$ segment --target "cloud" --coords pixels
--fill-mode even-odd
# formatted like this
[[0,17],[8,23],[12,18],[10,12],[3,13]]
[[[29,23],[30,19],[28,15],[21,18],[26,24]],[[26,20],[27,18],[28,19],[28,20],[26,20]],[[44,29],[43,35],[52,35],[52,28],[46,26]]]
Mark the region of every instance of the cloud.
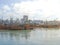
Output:
[[11,13],[12,14],[13,12],[13,15],[19,15],[17,17],[21,16],[22,15],[29,15],[30,19],[36,18],[34,19],[40,19],[45,20],[51,18],[49,19],[53,18],[51,19],[55,18],[59,18],[60,20],[59,15],[60,17],[60,1],[58,0],[26,0],[28,1],[23,1],[19,3],[14,3],[11,9],[9,6],[5,5],[3,8],[5,11],[10,10],[14,9],[13,10]]
[[[23,15],[29,15],[31,17],[36,16],[37,13],[38,16],[41,15],[40,17],[44,15],[44,13],[48,10],[46,6],[47,4],[47,2],[41,1],[25,1],[27,2],[23,2],[14,4],[13,10],[14,9],[16,13],[19,13]],[[47,10],[46,11],[46,9],[47,9]]]
[[[34,17],[34,18],[37,18],[36,15],[40,18],[48,17],[49,16],[50,9],[48,8],[48,2],[46,1],[44,2],[44,0],[37,0],[37,1],[26,1],[26,2],[16,3],[16,4],[15,3],[13,8],[16,11],[16,13],[19,13],[23,15],[29,15],[30,16],[30,18],[33,18]],[[40,17],[39,16],[40,16]]]
[[8,5],[4,5],[3,8],[3,10],[4,12],[9,11],[11,10],[9,6]]

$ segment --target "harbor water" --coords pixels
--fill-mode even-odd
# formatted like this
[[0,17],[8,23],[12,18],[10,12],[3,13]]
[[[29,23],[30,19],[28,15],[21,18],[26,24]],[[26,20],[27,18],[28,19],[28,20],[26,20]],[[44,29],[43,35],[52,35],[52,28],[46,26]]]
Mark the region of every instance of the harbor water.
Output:
[[49,28],[51,29],[45,28],[39,28],[41,29],[37,28],[36,29],[30,30],[0,30],[0,45],[60,45],[60,29],[55,29],[51,28],[53,29]]

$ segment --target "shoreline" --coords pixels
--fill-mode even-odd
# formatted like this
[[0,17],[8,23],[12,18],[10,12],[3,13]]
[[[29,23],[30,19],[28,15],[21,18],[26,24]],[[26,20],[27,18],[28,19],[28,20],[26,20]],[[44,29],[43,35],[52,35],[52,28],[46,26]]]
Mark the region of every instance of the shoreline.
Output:
[[60,28],[60,25],[32,25],[26,24],[22,26],[20,25],[21,26],[15,25],[9,25],[11,26],[5,25],[0,25],[0,30],[31,30],[35,28]]

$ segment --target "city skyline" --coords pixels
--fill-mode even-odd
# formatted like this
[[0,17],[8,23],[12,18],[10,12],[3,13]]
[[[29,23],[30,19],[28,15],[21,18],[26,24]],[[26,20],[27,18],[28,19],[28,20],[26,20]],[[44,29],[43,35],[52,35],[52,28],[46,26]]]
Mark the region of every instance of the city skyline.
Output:
[[[29,17],[27,15],[25,15],[20,19],[19,18],[13,19],[13,17],[10,17],[10,19],[3,19],[3,18],[0,19],[0,24],[2,24],[5,25],[6,24],[6,25],[24,25],[24,24],[39,24],[40,26],[41,24],[52,24],[53,25],[53,24],[60,24],[60,21],[54,20],[53,21],[51,20],[51,21],[45,20],[45,21],[44,20],[31,20],[31,19],[29,19]],[[52,24],[53,23],[53,24]]]
[[23,18],[19,19],[17,18],[15,21],[11,16],[10,20],[6,19],[7,20],[1,19],[0,20],[0,29],[31,29],[36,28],[40,27],[38,28],[42,27],[45,28],[43,27],[47,28],[50,27],[48,28],[59,27],[60,25],[60,21],[55,20],[53,21],[49,21],[45,20],[47,21],[39,20],[30,20],[29,21],[28,16],[24,15]]
[[60,3],[59,4],[60,0],[7,0],[3,1],[5,0],[0,0],[0,18],[4,17],[2,18],[6,19],[10,18],[10,16],[14,18],[20,18],[20,20],[23,16],[24,15],[28,15],[29,17],[29,19],[36,20],[56,20],[54,19],[59,20],[60,20],[60,5],[59,7]]

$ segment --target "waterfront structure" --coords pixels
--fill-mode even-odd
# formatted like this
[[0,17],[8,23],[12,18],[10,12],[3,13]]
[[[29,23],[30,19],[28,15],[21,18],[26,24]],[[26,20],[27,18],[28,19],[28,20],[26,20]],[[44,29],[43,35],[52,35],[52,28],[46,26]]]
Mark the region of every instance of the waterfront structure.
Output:
[[17,18],[18,19],[14,20],[13,19],[11,16],[9,21],[7,18],[6,20],[0,19],[0,29],[32,29],[38,27],[46,27],[44,28],[50,27],[48,28],[52,27],[50,28],[55,27],[60,27],[60,21],[49,21],[37,20],[29,20],[27,15],[24,15],[22,19],[21,20]]

